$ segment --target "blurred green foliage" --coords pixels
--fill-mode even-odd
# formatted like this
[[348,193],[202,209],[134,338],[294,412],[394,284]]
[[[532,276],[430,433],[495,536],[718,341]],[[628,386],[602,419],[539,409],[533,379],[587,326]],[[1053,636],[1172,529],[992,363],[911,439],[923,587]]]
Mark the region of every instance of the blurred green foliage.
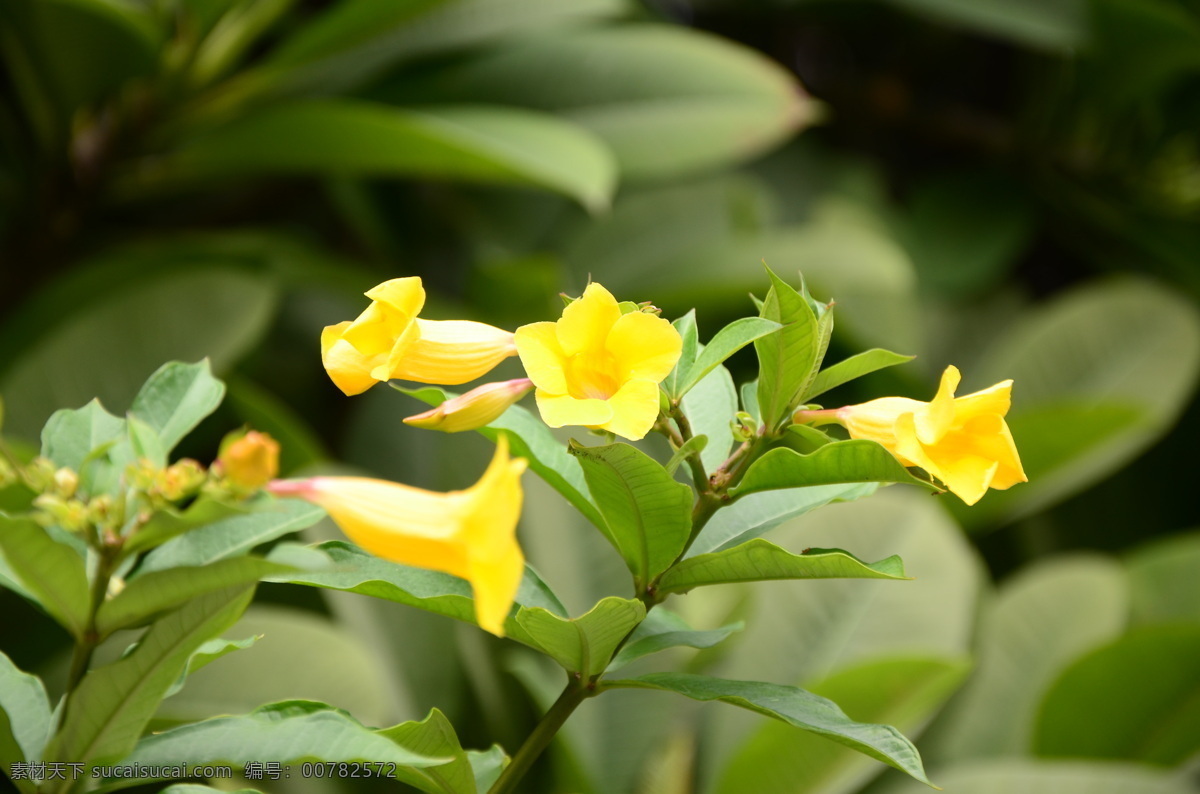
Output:
[[[892,393],[926,399],[946,363],[962,368],[968,389],[1015,378],[1012,427],[1032,482],[988,497],[972,510],[917,494],[885,494],[782,524],[771,539],[795,547],[840,545],[869,560],[900,552],[917,582],[783,583],[681,601],[691,625],[714,629],[754,613],[746,635],[693,655],[692,669],[803,685],[844,703],[852,718],[891,722],[921,740],[934,782],[973,791],[1194,791],[1178,767],[1195,754],[1196,651],[1196,548],[1192,458],[1200,420],[1195,391],[1200,354],[1200,4],[1193,0],[546,0],[340,0],[9,0],[0,6],[0,374],[7,437],[30,443],[52,410],[94,398],[122,407],[163,360],[208,357],[230,385],[227,403],[180,452],[210,460],[222,430],[245,421],[283,440],[285,474],[334,461],[428,487],[461,487],[462,457],[484,454],[478,439],[423,436],[398,422],[417,403],[381,390],[347,401],[325,380],[316,355],[319,327],[354,315],[358,293],[392,275],[423,275],[441,311],[511,326],[556,315],[555,291],[578,292],[590,275],[623,299],[655,301],[673,319],[695,305],[703,338],[746,310],[764,259],[783,274],[802,268],[815,295],[839,304],[832,361],[876,344],[919,358],[822,397],[830,406]],[[536,659],[434,616],[346,594],[266,585],[241,635],[266,634],[254,647],[215,663],[159,715],[164,724],[250,708],[281,697],[319,696],[377,724],[445,708],[470,746],[516,745],[548,692]],[[664,695],[614,693],[577,714],[533,785],[544,791],[907,791],[823,739],[681,706]],[[531,558],[575,615],[622,579],[623,568],[567,505],[534,484],[521,533]],[[54,670],[67,639],[11,592],[4,592],[3,649],[25,669]],[[272,671],[270,691],[233,685]],[[335,791],[330,781],[304,781],[304,791]],[[330,669],[356,671],[351,680],[330,681]],[[1148,723],[1172,726],[1140,742]]]

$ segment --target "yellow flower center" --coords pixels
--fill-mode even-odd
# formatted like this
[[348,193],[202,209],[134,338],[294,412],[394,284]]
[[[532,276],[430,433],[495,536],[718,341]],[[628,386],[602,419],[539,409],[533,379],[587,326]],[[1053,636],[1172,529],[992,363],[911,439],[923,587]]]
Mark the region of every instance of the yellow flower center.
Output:
[[607,351],[586,351],[570,356],[566,363],[565,372],[569,395],[577,399],[597,399],[606,400],[612,397],[620,388],[617,363],[613,355]]

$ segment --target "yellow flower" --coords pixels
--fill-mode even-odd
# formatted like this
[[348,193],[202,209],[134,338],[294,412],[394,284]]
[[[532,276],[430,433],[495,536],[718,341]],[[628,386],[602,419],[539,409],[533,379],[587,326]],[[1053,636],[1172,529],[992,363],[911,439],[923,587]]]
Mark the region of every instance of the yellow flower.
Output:
[[223,443],[218,456],[218,461],[226,478],[237,487],[249,491],[258,489],[277,476],[280,447],[277,441],[268,434],[256,431],[249,431],[240,437]]
[[419,276],[388,280],[365,293],[373,301],[356,319],[325,327],[321,337],[323,365],[334,383],[348,396],[362,393],[375,384],[395,378],[419,382],[452,385],[464,383],[484,375],[505,358],[516,353],[512,333],[482,323],[467,321],[434,321],[417,318],[426,299]]
[[895,455],[903,465],[923,468],[969,505],[976,504],[989,487],[1002,490],[1027,480],[1014,442],[1004,418],[1010,408],[1012,381],[1007,380],[978,392],[957,398],[953,395],[960,381],[960,372],[950,365],[943,374],[936,396],[928,403],[905,398],[888,397],[837,409],[830,413],[849,430],[851,437],[877,441]]
[[452,433],[477,429],[489,424],[503,414],[505,410],[524,396],[534,386],[529,379],[523,378],[502,382],[488,383],[459,396],[445,401],[440,405],[428,411],[402,419],[405,423],[412,426]]
[[631,440],[642,439],[652,427],[659,413],[659,383],[671,372],[681,353],[682,340],[672,325],[660,317],[637,311],[623,314],[612,294],[594,282],[587,287],[582,297],[567,306],[558,322],[540,322],[518,328],[514,337],[521,361],[537,389],[535,395],[542,418],[549,426],[581,425],[607,430]]
[[509,459],[506,437],[501,436],[493,460],[479,481],[467,490],[437,493],[392,482],[358,477],[318,477],[297,481],[275,481],[268,489],[280,496],[296,496],[323,507],[340,528],[352,541],[370,553],[401,564],[453,574],[472,584],[478,626],[498,636],[504,636],[504,625],[524,573],[524,558],[515,535],[523,499],[520,478],[528,463],[522,458]]

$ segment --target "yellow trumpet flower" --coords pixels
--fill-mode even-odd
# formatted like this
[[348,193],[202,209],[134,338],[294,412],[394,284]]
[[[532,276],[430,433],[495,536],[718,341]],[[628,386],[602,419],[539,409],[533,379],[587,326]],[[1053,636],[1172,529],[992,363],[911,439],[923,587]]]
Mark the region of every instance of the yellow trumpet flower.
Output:
[[491,463],[478,482],[466,490],[438,493],[387,481],[354,477],[316,477],[305,480],[273,482],[267,489],[278,495],[299,497],[323,507],[348,538],[371,554],[402,564],[451,574],[470,582],[473,592],[478,626],[498,636],[504,636],[504,622],[512,606],[524,571],[524,558],[515,535],[523,499],[520,478],[528,463],[522,458],[509,459],[506,437],[501,436]]
[[1004,418],[1010,408],[1012,381],[1007,380],[983,390],[960,397],[953,396],[961,377],[957,367],[949,366],[943,374],[937,394],[929,403],[900,397],[885,397],[861,404],[823,411],[797,411],[796,421],[831,420],[844,424],[852,438],[873,440],[884,446],[906,466],[920,467],[941,481],[968,505],[977,503],[989,488],[1003,490],[1027,480],[1014,442]]
[[516,354],[512,333],[482,323],[467,321],[436,321],[417,318],[426,300],[420,277],[390,279],[364,294],[373,301],[356,319],[325,327],[321,336],[322,361],[331,379],[347,396],[362,393],[375,384],[395,378],[425,383],[456,385],[480,378],[505,358]]
[[514,333],[518,354],[536,389],[535,396],[542,419],[551,427],[578,425],[607,430],[630,440],[642,439],[652,427],[659,413],[659,383],[672,371],[681,353],[682,339],[667,320],[637,310],[623,315],[614,297],[602,285],[591,283],[581,298],[567,306],[558,322],[540,322],[521,327]]
[[431,410],[402,419],[405,423],[412,426],[452,433],[476,429],[486,426],[503,414],[505,410],[523,397],[534,386],[528,378],[485,384],[457,397],[449,399]]

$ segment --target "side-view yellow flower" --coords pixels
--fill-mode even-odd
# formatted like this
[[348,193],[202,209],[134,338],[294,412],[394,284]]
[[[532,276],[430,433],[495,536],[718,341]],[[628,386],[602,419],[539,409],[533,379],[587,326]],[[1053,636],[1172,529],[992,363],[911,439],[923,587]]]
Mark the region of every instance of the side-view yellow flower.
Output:
[[321,336],[322,361],[331,379],[347,396],[362,393],[375,384],[395,378],[425,383],[456,385],[481,377],[505,358],[516,354],[512,333],[482,323],[467,321],[436,321],[417,318],[426,300],[420,277],[406,277],[386,281],[364,294],[373,301],[356,319],[325,327]]
[[877,441],[895,455],[903,465],[923,468],[969,505],[976,504],[989,487],[1002,490],[1027,480],[1014,442],[1004,418],[1010,408],[1012,381],[1007,380],[978,392],[956,398],[954,394],[961,377],[957,368],[950,366],[943,373],[937,395],[928,403],[901,397],[886,397],[861,404],[843,407],[831,412],[848,430],[851,437]]
[[438,493],[387,481],[354,477],[316,477],[305,480],[273,482],[268,489],[278,495],[299,497],[323,507],[347,537],[371,554],[410,566],[445,572],[466,580],[472,585],[478,626],[498,636],[504,636],[504,623],[513,603],[524,572],[524,558],[515,535],[523,499],[520,478],[528,463],[522,458],[510,459],[506,437],[501,436],[491,463],[479,481],[466,490]]
[[485,384],[444,402],[431,410],[402,419],[405,423],[412,426],[452,433],[476,429],[488,425],[533,388],[532,382],[527,378]]
[[558,322],[538,322],[518,328],[514,337],[520,359],[536,388],[536,400],[543,420],[551,427],[578,425],[607,430],[630,440],[642,439],[653,426],[659,411],[659,383],[671,372],[680,355],[683,340],[667,320],[638,310],[623,315],[614,297],[599,284],[591,283],[581,298],[567,306]]

